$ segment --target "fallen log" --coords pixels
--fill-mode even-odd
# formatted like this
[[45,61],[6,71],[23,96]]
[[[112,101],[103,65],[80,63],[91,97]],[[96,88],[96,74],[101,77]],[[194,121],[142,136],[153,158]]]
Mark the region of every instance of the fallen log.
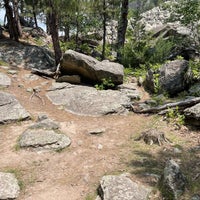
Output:
[[134,109],[134,108],[133,106],[133,111],[136,113],[157,113],[163,110],[167,110],[166,109],[178,107],[181,110],[183,110],[187,108],[188,107],[190,107],[198,103],[200,103],[200,97],[196,97],[196,98],[189,99],[177,102],[172,103],[168,103],[164,105],[156,107],[154,107],[146,109],[140,110]]

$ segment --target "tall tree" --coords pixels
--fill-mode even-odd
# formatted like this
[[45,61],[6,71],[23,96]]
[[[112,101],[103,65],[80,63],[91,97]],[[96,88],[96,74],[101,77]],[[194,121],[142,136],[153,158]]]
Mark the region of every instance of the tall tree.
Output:
[[129,0],[121,0],[121,7],[120,18],[118,23],[118,27],[117,44],[117,59],[120,60],[121,60],[121,51],[124,46],[126,34],[126,31],[128,23],[128,16],[129,4]]
[[48,7],[47,12],[48,20],[48,24],[51,37],[53,42],[53,46],[55,55],[55,59],[56,65],[58,65],[60,61],[60,59],[62,55],[61,49],[59,41],[59,37],[58,33],[59,29],[58,18],[59,20],[58,11],[58,5],[60,4],[57,4],[58,2],[51,0],[47,0],[47,2],[46,2]]
[[18,9],[18,2],[17,0],[13,0],[12,2],[12,6],[10,0],[4,0],[4,5],[6,12],[6,16],[8,24],[9,34],[10,34],[10,38],[16,41],[19,41],[19,38],[21,35],[22,34],[21,27],[19,20]]
[[103,36],[102,53],[101,58],[102,60],[105,59],[106,40],[107,31],[107,27],[108,21],[113,20],[114,20],[116,15],[112,14],[115,13],[117,14],[118,12],[119,2],[120,4],[119,0],[93,0],[95,1],[91,1],[91,6],[93,7],[95,15],[97,15],[96,9],[97,11],[98,9],[99,21],[101,23],[103,32]]

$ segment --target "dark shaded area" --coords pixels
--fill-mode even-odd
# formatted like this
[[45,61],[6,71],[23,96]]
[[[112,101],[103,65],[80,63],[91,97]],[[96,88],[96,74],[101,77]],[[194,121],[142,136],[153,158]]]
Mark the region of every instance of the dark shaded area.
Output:
[[[127,163],[129,167],[133,167],[134,170],[130,172],[135,175],[139,178],[143,180],[151,186],[159,188],[160,180],[163,175],[163,171],[167,160],[172,159],[176,160],[179,164],[182,172],[186,177],[188,181],[188,183],[186,191],[184,195],[192,197],[195,194],[200,193],[200,145],[195,145],[190,147],[186,149],[179,145],[175,145],[175,146],[169,148],[165,148],[165,147],[161,149],[156,153],[154,151],[154,146],[152,146],[152,153],[151,151],[147,152],[139,150],[135,150],[133,153],[137,157],[133,159],[128,163]],[[151,178],[155,175],[159,175],[157,176],[160,177],[157,181],[152,182],[152,180],[149,181],[148,178],[151,177]],[[180,151],[179,153],[175,152],[175,149],[179,149]]]

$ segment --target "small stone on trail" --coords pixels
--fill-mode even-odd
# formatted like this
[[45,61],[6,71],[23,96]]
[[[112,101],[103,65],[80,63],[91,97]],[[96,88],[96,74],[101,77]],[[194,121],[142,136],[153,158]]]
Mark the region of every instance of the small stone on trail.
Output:
[[105,132],[105,129],[92,129],[94,130],[90,130],[89,133],[89,134],[94,135],[99,135]]

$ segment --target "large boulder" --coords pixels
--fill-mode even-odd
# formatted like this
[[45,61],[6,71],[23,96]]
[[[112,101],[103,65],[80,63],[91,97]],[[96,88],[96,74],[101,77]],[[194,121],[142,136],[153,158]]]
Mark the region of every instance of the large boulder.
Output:
[[192,77],[191,72],[188,61],[184,60],[176,60],[167,63],[161,66],[159,74],[159,88],[161,92],[166,92],[171,96],[173,96],[182,91],[183,91],[189,87],[191,83]]
[[195,104],[197,105],[191,107],[184,110],[184,114],[186,118],[185,120],[187,124],[200,127],[200,102],[199,104]]
[[72,50],[69,50],[64,53],[63,58],[62,58],[60,63],[61,67],[61,74],[72,75],[80,75],[82,79],[88,82],[97,83],[103,82],[102,81],[102,79],[111,79],[112,82],[117,85],[123,83],[123,78],[124,74],[123,70],[123,66],[117,63],[107,61],[103,61],[101,62],[92,57],[76,52]]
[[190,96],[200,97],[200,82],[194,84],[189,88],[188,92]]
[[101,115],[105,115],[109,114],[116,113],[120,114],[125,113],[130,109],[131,105],[131,101],[129,97],[125,94],[119,91],[113,90],[98,90],[92,87],[75,85],[72,85],[68,83],[54,83],[52,88],[48,89],[51,91],[47,92],[47,96],[53,104],[62,106],[65,110],[76,114],[83,115],[97,116]]
[[182,172],[181,173],[180,167],[174,160],[170,160],[166,162],[166,166],[165,166],[163,175],[161,181],[160,186],[163,196],[167,199],[171,199],[176,200],[180,199],[180,196],[184,193],[187,182],[186,178],[185,177]]
[[99,199],[102,200],[144,200],[148,199],[148,196],[151,191],[151,189],[145,186],[132,181],[132,180],[124,175],[116,176],[112,175],[109,175],[105,176],[101,179],[99,188],[98,189]]
[[147,72],[145,81],[144,82],[144,87],[148,90],[153,93],[157,92],[160,93],[166,93],[171,96],[175,96],[178,93],[187,89],[188,89],[191,84],[192,80],[192,74],[188,61],[184,60],[176,60],[165,63],[158,70],[154,71],[151,69]]
[[1,48],[0,49],[0,60],[10,64],[10,65],[20,67],[18,66],[23,67],[27,69],[32,69],[45,70],[55,71],[56,67],[53,53],[46,48],[44,47],[39,47],[34,45],[30,45],[9,40],[1,40],[0,43]]
[[8,122],[24,120],[30,118],[30,114],[25,110],[14,96],[8,93],[2,92],[0,92],[0,124],[4,123],[8,123]]

